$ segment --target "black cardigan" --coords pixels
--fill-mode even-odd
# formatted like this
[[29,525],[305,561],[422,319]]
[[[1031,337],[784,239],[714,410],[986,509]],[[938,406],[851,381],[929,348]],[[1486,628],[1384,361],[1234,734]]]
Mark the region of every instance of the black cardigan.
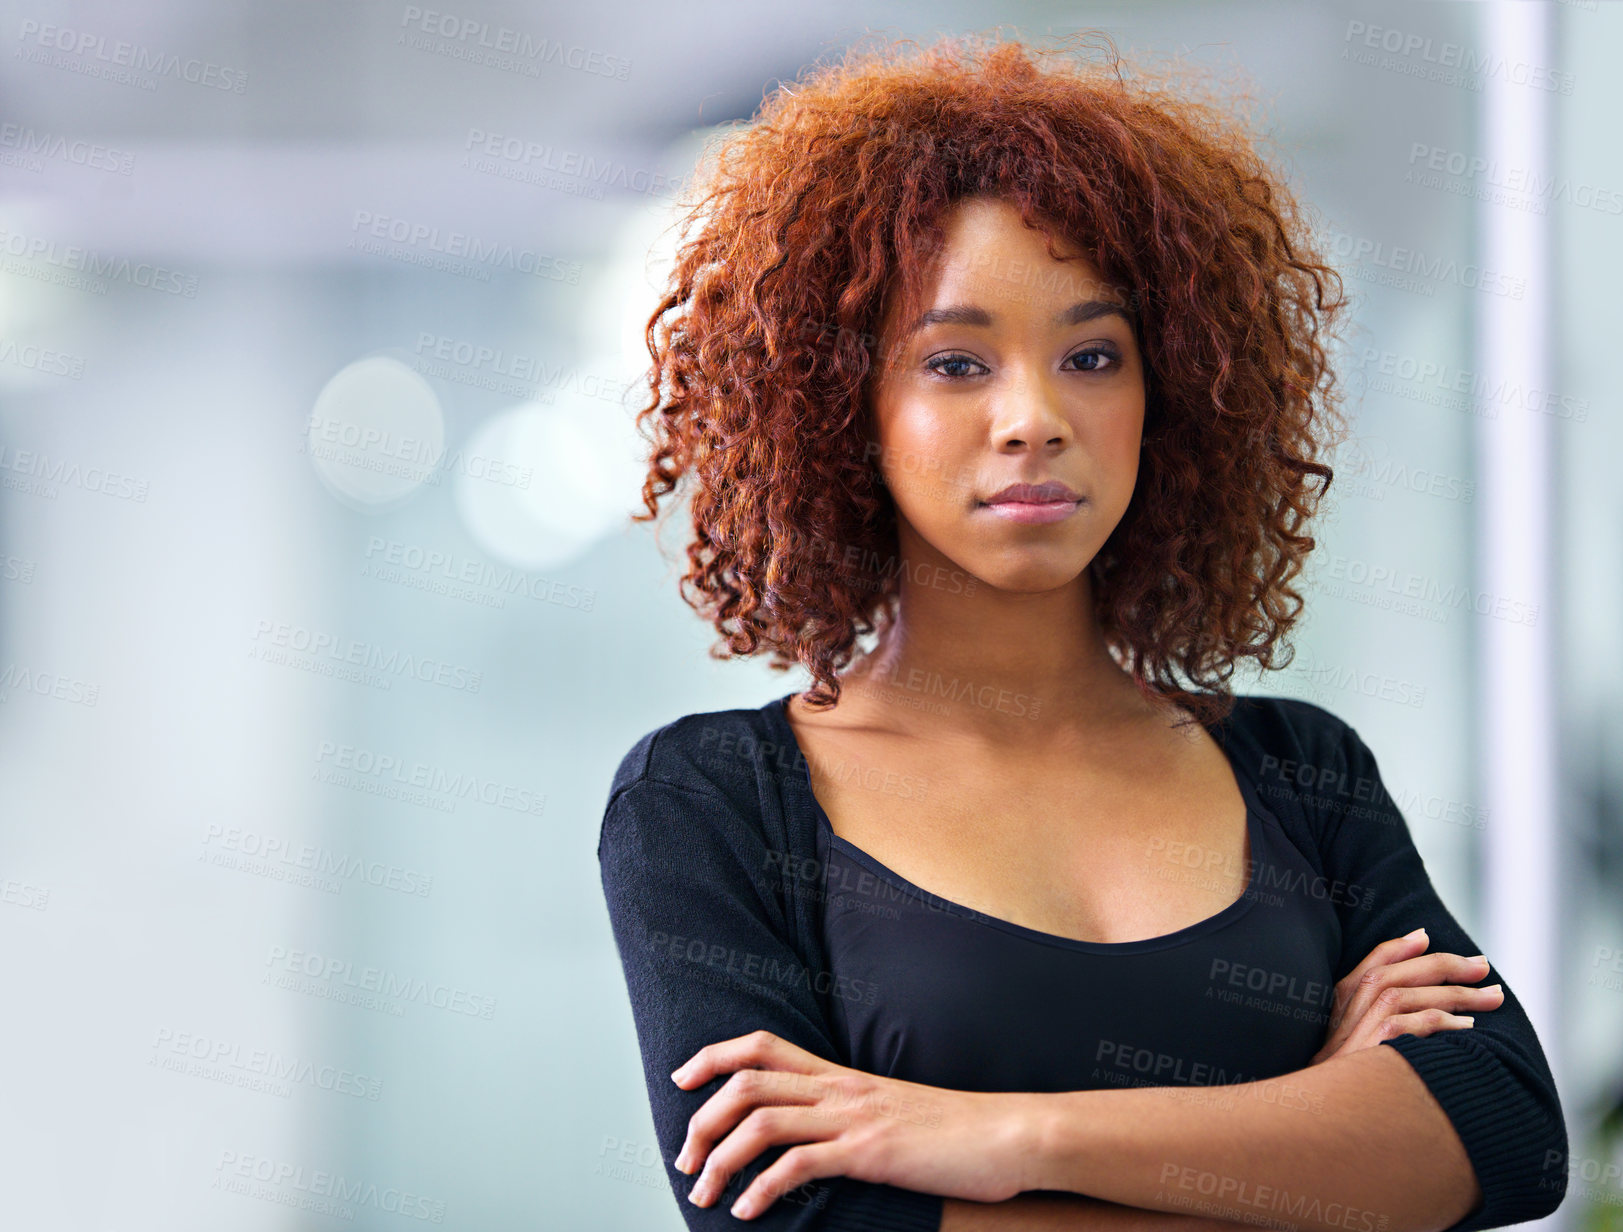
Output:
[[[628,989],[659,1146],[671,1185],[691,1230],[745,1227],[727,1209],[750,1180],[788,1148],[768,1148],[706,1209],[685,1200],[694,1179],[673,1168],[691,1117],[725,1080],[725,1075],[692,1092],[677,1088],[669,1073],[706,1044],[764,1029],[842,1065],[828,1016],[834,981],[822,949],[818,896],[803,881],[816,866],[816,813],[803,759],[778,698],[764,706],[688,714],[641,736],[620,762],[610,787],[597,850],[604,893]],[[1337,981],[1382,942],[1425,925],[1433,952],[1480,952],[1438,897],[1402,816],[1381,783],[1375,759],[1353,728],[1319,706],[1290,698],[1250,695],[1208,731],[1249,771],[1288,835],[1326,881],[1364,889],[1333,895],[1344,935]],[[1483,1202],[1448,1232],[1469,1232],[1542,1218],[1561,1204],[1567,1183],[1567,1133],[1553,1078],[1531,1023],[1504,977],[1492,968],[1475,986],[1503,983],[1504,999],[1496,1010],[1475,1012],[1475,1027],[1383,1040],[1409,1060],[1460,1135],[1483,1191]],[[942,1197],[839,1177],[808,1183],[747,1223],[772,1232],[935,1232],[941,1220]]]

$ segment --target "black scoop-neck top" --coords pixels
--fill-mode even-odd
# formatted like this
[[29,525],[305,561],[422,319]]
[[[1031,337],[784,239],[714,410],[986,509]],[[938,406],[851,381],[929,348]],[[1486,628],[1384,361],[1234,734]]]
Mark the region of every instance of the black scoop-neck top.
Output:
[[[1118,943],[1091,942],[1049,934],[951,902],[912,883],[836,833],[820,804],[816,804],[817,857],[823,873],[821,930],[831,973],[849,993],[833,999],[833,1028],[851,1066],[873,1073],[953,1089],[992,1091],[1062,1091],[1129,1085],[1220,1085],[1276,1076],[1304,1068],[1324,1040],[1342,934],[1328,896],[1303,891],[1319,882],[1243,770],[1229,757],[1246,806],[1249,837],[1247,887],[1236,900],[1212,916],[1166,935]],[[1203,877],[1197,852],[1168,847],[1167,877]],[[803,754],[797,760],[812,801],[810,767]],[[792,740],[781,698],[776,718]]]
[[[962,1089],[1207,1085],[1186,1100],[1251,1099],[1314,1112],[1356,1134],[1358,1110],[1319,1105],[1285,1072],[1309,1059],[1328,1000],[1327,953],[1344,978],[1379,944],[1424,926],[1433,952],[1473,955],[1481,949],[1439,896],[1373,752],[1351,725],[1317,704],[1275,695],[1236,696],[1231,713],[1209,726],[1248,795],[1256,861],[1249,905],[1166,937],[1121,946],[1069,944],[922,905],[922,895],[822,836],[828,871],[819,867],[819,821],[808,773],[782,707],[792,694],[763,704],[688,713],[643,733],[619,761],[610,784],[596,854],[633,1020],[666,1179],[692,1232],[737,1232],[725,1203],[702,1209],[684,1200],[695,1180],[673,1166],[694,1117],[731,1078],[721,1074],[692,1092],[675,1086],[669,1073],[707,1045],[762,1031],[819,1057]],[[1547,1217],[1566,1195],[1569,1147],[1562,1103],[1536,1032],[1509,979],[1492,965],[1473,985],[1503,984],[1500,1008],[1476,1013],[1474,1027],[1380,1040],[1405,1058],[1450,1120],[1482,1185],[1483,1201],[1447,1232],[1477,1232]],[[935,1232],[942,1220],[942,1197],[843,1175],[818,1180],[801,1203],[780,1199],[758,1221],[776,1232]],[[1221,1079],[1253,1073],[1284,1077],[1218,1090]],[[753,1176],[790,1147],[767,1148],[740,1176]],[[842,973],[829,970],[830,940]]]

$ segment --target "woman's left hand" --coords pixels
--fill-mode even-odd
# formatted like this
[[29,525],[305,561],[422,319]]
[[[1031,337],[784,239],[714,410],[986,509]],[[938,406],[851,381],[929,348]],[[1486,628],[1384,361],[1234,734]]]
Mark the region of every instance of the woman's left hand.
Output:
[[770,1145],[796,1143],[754,1180],[731,1209],[736,1216],[751,1219],[780,1196],[815,1178],[841,1176],[978,1202],[1001,1202],[1028,1188],[1023,1170],[1032,1163],[1038,1094],[959,1092],[878,1076],[832,1063],[764,1030],[704,1047],[672,1075],[682,1089],[696,1088],[724,1073],[732,1075],[690,1120],[687,1136],[674,1164],[687,1174],[704,1165],[689,1199],[702,1207],[714,1201],[737,1172]]

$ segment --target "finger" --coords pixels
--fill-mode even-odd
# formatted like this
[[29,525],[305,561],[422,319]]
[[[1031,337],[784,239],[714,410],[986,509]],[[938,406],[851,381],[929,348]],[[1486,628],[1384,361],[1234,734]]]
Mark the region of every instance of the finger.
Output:
[[671,1074],[673,1081],[685,1090],[705,1084],[719,1074],[735,1072],[740,1069],[794,1069],[817,1074],[834,1064],[765,1030],[759,1030],[743,1036],[707,1045]]
[[733,1074],[690,1119],[683,1146],[674,1164],[681,1172],[690,1173],[707,1162],[714,1145],[728,1134],[756,1109],[765,1106],[814,1103],[821,1095],[821,1085],[815,1077],[797,1072],[745,1069]]
[[1385,967],[1387,985],[1436,985],[1446,983],[1473,984],[1489,975],[1490,965],[1484,956],[1465,957],[1447,952],[1436,952],[1394,962]]
[[1365,997],[1366,975],[1382,966],[1421,954],[1429,944],[1429,937],[1422,927],[1410,935],[1389,940],[1374,947],[1364,959],[1336,983],[1327,1037],[1320,1053],[1333,1053],[1344,1043],[1361,1019],[1373,992]]
[[1400,1014],[1388,1017],[1373,1025],[1369,1040],[1372,1045],[1405,1034],[1428,1036],[1440,1030],[1469,1029],[1474,1026],[1474,1017],[1469,1015],[1457,1015],[1440,1008],[1428,1008],[1409,1013]]
[[1384,1040],[1404,1034],[1427,1036],[1443,1029],[1468,1029],[1475,1024],[1472,1015],[1457,1015],[1439,1007],[1432,1007],[1409,1013],[1383,1017],[1369,1016],[1359,1022],[1347,1040],[1340,1046],[1335,1055],[1344,1055],[1378,1045]]
[[1335,1044],[1322,1046],[1308,1064],[1317,1064],[1340,1051],[1350,1051],[1381,1041],[1380,1024],[1393,1018],[1407,1016],[1426,1009],[1440,1009],[1454,1014],[1491,1011],[1503,1004],[1504,994],[1501,984],[1480,988],[1445,985],[1418,987],[1394,986],[1383,993],[1358,1020],[1348,1019],[1341,1039]]
[[1374,1046],[1403,1034],[1427,1036],[1443,1029],[1469,1029],[1474,1023],[1474,1015],[1458,1015],[1437,1006],[1395,1015],[1366,1017],[1358,1026],[1341,1050],[1343,1054]]
[[1368,1016],[1376,1020],[1398,1017],[1420,1010],[1434,1008],[1453,1011],[1497,1008],[1502,999],[1502,985],[1479,989],[1449,985],[1419,987],[1393,986],[1386,989],[1378,996]]
[[1410,935],[1391,939],[1374,947],[1365,958],[1337,982],[1338,991],[1345,987],[1349,991],[1356,989],[1364,975],[1373,968],[1416,956],[1424,952],[1431,942],[1424,928],[1419,928]]
[[701,1206],[711,1204],[733,1177],[770,1146],[787,1143],[801,1144],[826,1140],[840,1133],[841,1124],[813,1108],[804,1106],[776,1106],[758,1108],[750,1112],[711,1154],[690,1194],[690,1200]]
[[1399,986],[1423,986],[1438,985],[1451,980],[1474,983],[1487,975],[1488,965],[1484,958],[1480,962],[1444,951],[1368,968],[1344,1005],[1338,1009],[1345,1023],[1354,1024],[1369,1013],[1388,989]]
[[777,1198],[812,1180],[824,1177],[846,1175],[845,1151],[836,1140],[793,1147],[753,1180],[730,1210],[739,1219],[749,1219],[768,1209]]

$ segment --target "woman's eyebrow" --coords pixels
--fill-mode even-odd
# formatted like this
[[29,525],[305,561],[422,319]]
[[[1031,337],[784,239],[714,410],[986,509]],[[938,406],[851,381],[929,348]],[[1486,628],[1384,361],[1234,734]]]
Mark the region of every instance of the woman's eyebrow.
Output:
[[[982,326],[992,326],[996,316],[985,309],[970,305],[952,305],[925,311],[908,328],[902,337],[908,337],[922,329],[934,324],[952,324]],[[1083,324],[1107,315],[1114,315],[1131,324],[1131,319],[1120,304],[1099,300],[1088,300],[1076,303],[1056,314],[1051,322],[1056,327]]]

